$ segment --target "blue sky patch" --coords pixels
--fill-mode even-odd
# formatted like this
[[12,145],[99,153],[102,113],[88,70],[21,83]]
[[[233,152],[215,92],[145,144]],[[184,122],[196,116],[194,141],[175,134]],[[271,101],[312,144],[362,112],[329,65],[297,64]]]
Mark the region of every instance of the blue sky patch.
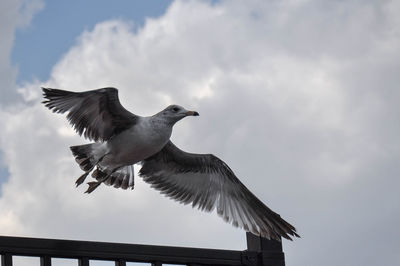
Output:
[[36,14],[28,27],[17,30],[11,57],[12,64],[18,67],[17,83],[21,83],[25,81],[29,81],[35,78],[44,81],[48,79],[51,69],[60,58],[75,42],[77,37],[85,30],[90,30],[98,23],[106,20],[115,19],[120,19],[133,21],[135,25],[140,26],[144,24],[146,17],[158,17],[164,13],[172,0],[135,1],[121,0],[117,2],[102,0],[92,0],[84,1],[72,0],[70,1],[46,1],[45,6],[40,12]]

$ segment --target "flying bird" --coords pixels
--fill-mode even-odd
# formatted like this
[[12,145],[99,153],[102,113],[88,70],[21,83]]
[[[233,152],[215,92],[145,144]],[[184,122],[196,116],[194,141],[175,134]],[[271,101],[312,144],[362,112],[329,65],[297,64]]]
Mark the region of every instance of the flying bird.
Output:
[[252,233],[266,238],[280,241],[281,237],[291,240],[292,236],[299,237],[294,227],[269,208],[252,193],[246,187],[235,175],[228,165],[212,154],[196,154],[182,151],[171,142],[170,138],[174,124],[185,117],[190,116],[199,116],[199,112],[187,110],[180,105],[171,105],[152,116],[144,117],[133,114],[124,108],[119,101],[117,89],[109,87],[90,91],[76,92],[42,87],[44,99],[43,104],[55,113],[67,113],[67,119],[78,134],[95,142],[88,144],[69,147],[76,161],[84,172],[76,181],[77,186],[83,183],[90,173],[96,181],[88,182],[89,186],[85,193],[90,193],[103,183],[121,189],[134,188],[134,164],[140,163],[142,166],[139,173],[143,180],[166,196],[184,204],[189,204],[203,211],[212,212],[215,208],[219,214],[225,221]]

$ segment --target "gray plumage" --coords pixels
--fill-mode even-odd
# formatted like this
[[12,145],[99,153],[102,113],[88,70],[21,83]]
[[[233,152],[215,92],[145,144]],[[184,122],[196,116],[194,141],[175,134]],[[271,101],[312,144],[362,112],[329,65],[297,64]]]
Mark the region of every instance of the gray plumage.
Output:
[[104,88],[96,90],[81,92],[73,92],[55,89],[43,88],[44,105],[54,112],[61,113],[68,112],[67,118],[77,132],[87,138],[96,142],[72,147],[71,151],[84,173],[76,182],[77,186],[81,184],[90,173],[97,181],[88,182],[89,186],[87,193],[93,192],[101,183],[119,188],[125,189],[134,187],[134,164],[141,163],[142,167],[139,173],[143,180],[166,196],[184,204],[189,204],[201,210],[209,212],[216,209],[218,214],[227,222],[257,235],[278,240],[282,237],[289,239],[293,236],[299,237],[295,228],[270,209],[244,186],[229,167],[223,161],[211,154],[196,154],[184,152],[178,148],[170,141],[173,125],[181,119],[187,116],[197,116],[198,112],[188,111],[179,105],[172,105],[160,112],[150,117],[143,117],[135,115],[126,110],[119,102],[117,88]]

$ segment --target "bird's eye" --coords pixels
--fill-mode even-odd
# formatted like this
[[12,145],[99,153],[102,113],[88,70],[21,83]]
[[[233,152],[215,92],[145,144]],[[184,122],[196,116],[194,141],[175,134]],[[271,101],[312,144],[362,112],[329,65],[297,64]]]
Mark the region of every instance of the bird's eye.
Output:
[[178,112],[180,109],[178,107],[174,107],[172,110],[175,112]]

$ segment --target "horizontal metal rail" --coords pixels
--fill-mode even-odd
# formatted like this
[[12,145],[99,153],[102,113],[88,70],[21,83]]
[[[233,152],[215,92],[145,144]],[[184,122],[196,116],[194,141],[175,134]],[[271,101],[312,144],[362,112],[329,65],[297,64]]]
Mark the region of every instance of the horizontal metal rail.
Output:
[[[282,251],[281,243],[277,241],[265,240],[251,234],[247,235],[248,250],[240,251],[178,247],[147,245],[113,243],[86,241],[47,239],[19,237],[0,236],[0,244],[1,266],[12,266],[13,262],[12,256],[29,256],[40,257],[40,266],[51,266],[51,258],[67,258],[78,259],[79,266],[90,266],[90,260],[103,260],[114,261],[116,266],[125,266],[127,262],[146,262],[157,266],[166,263],[180,264],[193,266],[208,265],[246,265],[253,266],[259,265],[284,266],[284,255]],[[269,246],[265,244],[269,242]]]

